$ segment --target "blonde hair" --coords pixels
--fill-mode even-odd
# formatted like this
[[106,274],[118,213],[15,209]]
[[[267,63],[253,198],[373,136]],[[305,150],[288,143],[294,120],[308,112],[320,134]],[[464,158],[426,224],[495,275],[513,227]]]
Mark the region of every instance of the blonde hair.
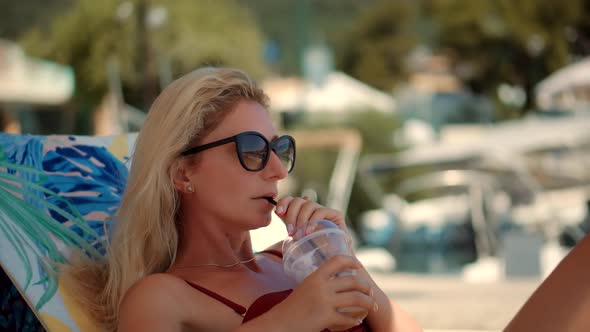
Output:
[[178,195],[171,179],[178,165],[180,152],[201,139],[216,127],[237,102],[243,99],[255,101],[266,107],[269,99],[250,77],[242,71],[234,69],[206,67],[196,70],[175,81],[162,92],[155,101],[138,136],[127,185],[107,249],[107,254],[101,262],[80,257],[67,268],[66,277],[72,281],[75,287],[72,292],[91,317],[107,331],[116,331],[119,307],[124,294],[133,284],[146,275],[165,271],[175,259],[179,238],[179,231],[176,218],[179,206]]

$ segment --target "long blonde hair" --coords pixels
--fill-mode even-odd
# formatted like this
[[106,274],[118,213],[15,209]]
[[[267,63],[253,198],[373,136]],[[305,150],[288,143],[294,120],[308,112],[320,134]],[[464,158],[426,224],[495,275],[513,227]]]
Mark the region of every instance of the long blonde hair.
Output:
[[81,257],[66,270],[66,277],[74,283],[72,293],[84,307],[86,312],[107,331],[115,331],[120,303],[124,294],[133,284],[146,275],[165,271],[175,259],[179,238],[177,220],[179,205],[178,195],[173,184],[172,178],[178,164],[180,152],[200,139],[215,128],[238,101],[244,99],[255,101],[266,107],[269,99],[250,77],[242,71],[234,69],[206,67],[196,70],[175,81],[160,94],[152,106],[137,139],[130,172],[126,188],[107,249],[107,254],[101,262]]

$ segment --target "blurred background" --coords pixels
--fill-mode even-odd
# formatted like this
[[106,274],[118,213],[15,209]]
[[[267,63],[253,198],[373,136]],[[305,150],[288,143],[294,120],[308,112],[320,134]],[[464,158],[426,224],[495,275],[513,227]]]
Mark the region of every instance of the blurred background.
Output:
[[590,1],[426,0],[166,0],[0,0],[0,130],[11,133],[105,135],[138,131],[153,100],[166,84],[201,65],[240,67],[255,77],[272,99],[270,111],[282,130],[292,133],[298,141],[298,166],[282,190],[283,194],[308,195],[323,204],[346,211],[359,256],[387,292],[428,330],[501,330],[538,285],[573,246],[590,230]]

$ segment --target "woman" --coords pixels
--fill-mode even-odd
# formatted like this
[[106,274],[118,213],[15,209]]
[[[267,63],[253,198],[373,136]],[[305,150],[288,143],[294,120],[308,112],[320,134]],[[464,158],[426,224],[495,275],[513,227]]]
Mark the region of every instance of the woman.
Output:
[[[138,137],[127,187],[121,205],[105,262],[81,264],[72,274],[82,286],[77,292],[96,320],[104,322],[106,330],[136,331],[320,331],[324,329],[368,331],[417,331],[421,329],[399,307],[391,302],[356,259],[343,256],[332,258],[297,287],[284,273],[281,261],[280,243],[261,253],[253,254],[249,231],[269,225],[273,210],[285,223],[290,234],[305,229],[310,220],[329,219],[346,231],[343,214],[300,197],[277,197],[277,184],[294,168],[295,146],[292,137],[278,135],[266,109],[268,98],[245,73],[234,69],[202,68],[175,81],[157,98]],[[341,313],[336,309],[351,306],[362,307],[369,312],[365,320],[360,321]],[[351,268],[359,270],[355,276],[332,278],[336,273]],[[271,202],[278,199],[276,208]]]

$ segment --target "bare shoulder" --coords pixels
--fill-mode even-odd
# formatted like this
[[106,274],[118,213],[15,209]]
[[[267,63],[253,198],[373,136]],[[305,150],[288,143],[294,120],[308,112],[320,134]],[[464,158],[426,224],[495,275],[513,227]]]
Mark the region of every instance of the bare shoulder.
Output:
[[160,273],[145,277],[132,286],[126,293],[121,304],[119,315],[119,332],[136,331],[180,331],[190,329],[208,331],[225,331],[233,329],[241,323],[242,316],[238,315],[228,306],[200,291],[193,289],[186,281],[179,277],[171,274]]
[[170,275],[161,273],[147,276],[143,278],[133,285],[125,294],[121,303],[119,311],[119,331],[133,331],[137,330],[148,331],[166,330],[169,331],[180,331],[182,327],[185,315],[179,308],[186,308],[182,304],[184,298],[177,295],[182,293],[183,285],[183,280]]
[[169,301],[175,301],[174,295],[178,290],[182,288],[184,284],[183,280],[169,274],[161,273],[149,275],[141,279],[132,286],[129,289],[124,296],[122,304],[131,304],[135,302],[157,298],[162,302]]

